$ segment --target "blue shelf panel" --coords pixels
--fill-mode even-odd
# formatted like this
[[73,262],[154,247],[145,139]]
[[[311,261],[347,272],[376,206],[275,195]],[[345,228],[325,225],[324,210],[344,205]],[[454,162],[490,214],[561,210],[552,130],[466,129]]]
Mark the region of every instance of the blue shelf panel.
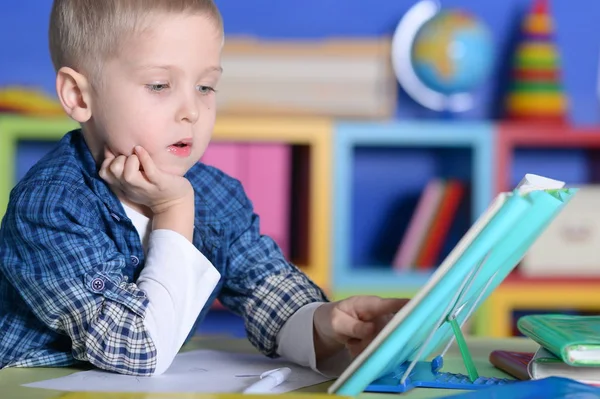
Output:
[[[425,274],[399,274],[391,269],[391,260],[400,242],[417,200],[426,184],[434,177],[453,177],[467,182],[470,196],[465,200],[467,209],[458,216],[459,229],[454,231],[456,242],[473,222],[487,207],[491,200],[494,171],[494,154],[492,148],[494,130],[491,124],[450,122],[428,123],[392,122],[380,123],[345,122],[336,125],[333,147],[334,151],[333,236],[333,288],[338,291],[365,285],[402,289],[412,289],[426,281]],[[442,253],[446,253],[452,248],[447,245]]]
[[[361,145],[354,148],[351,176],[352,186],[351,192],[350,217],[352,223],[351,240],[352,244],[351,265],[366,264],[387,267],[392,261],[425,186],[435,177],[454,178],[467,183],[472,181],[472,169],[473,151],[472,147],[429,147],[365,146]],[[468,191],[466,197],[462,202],[448,241],[453,246],[469,226],[468,222],[472,219],[470,194]],[[448,253],[451,248],[443,248],[442,255]]]
[[571,185],[594,183],[598,183],[600,179],[600,151],[575,148],[554,148],[550,149],[546,148],[524,148],[520,147],[514,150],[512,170],[510,172],[510,182],[511,186],[515,186],[521,180],[523,175],[527,173],[532,173],[539,174],[568,182]]
[[14,181],[16,183],[22,179],[30,168],[52,149],[56,146],[57,141],[27,140],[20,140],[17,145],[17,150],[15,158],[16,163]]
[[425,284],[431,276],[432,272],[408,272],[402,273],[389,269],[383,269],[364,265],[359,268],[340,276],[336,283],[336,291],[347,292],[369,293],[386,292],[394,292],[415,291]]

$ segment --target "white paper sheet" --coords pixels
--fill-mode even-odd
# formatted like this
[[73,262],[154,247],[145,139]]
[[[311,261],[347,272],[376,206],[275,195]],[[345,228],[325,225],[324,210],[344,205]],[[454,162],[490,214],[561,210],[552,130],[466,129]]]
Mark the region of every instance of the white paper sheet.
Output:
[[139,392],[183,392],[206,393],[241,392],[247,387],[258,380],[261,373],[280,367],[289,367],[292,371],[287,381],[273,389],[270,393],[283,393],[324,382],[330,379],[311,370],[280,359],[271,359],[259,354],[243,354],[209,350],[197,350],[178,354],[171,366],[165,373],[159,376],[145,377],[129,376],[97,370],[78,372],[64,377],[25,384],[26,387],[42,388],[69,391]]

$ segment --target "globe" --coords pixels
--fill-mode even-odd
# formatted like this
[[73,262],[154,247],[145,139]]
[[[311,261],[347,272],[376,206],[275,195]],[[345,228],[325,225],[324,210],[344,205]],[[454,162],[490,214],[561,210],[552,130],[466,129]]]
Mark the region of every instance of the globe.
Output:
[[447,95],[471,91],[489,76],[493,61],[493,45],[489,31],[479,20],[464,11],[453,10],[439,12],[421,26],[417,32],[411,47],[411,65],[416,75],[426,86],[435,91]]

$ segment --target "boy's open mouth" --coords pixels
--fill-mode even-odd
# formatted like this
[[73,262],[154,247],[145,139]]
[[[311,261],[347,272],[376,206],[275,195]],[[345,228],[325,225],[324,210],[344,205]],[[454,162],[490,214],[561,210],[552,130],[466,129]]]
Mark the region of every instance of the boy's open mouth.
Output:
[[171,146],[179,148],[183,148],[187,147],[191,145],[191,141],[189,140],[184,140],[177,142],[171,145]]
[[185,158],[191,154],[192,148],[192,138],[188,139],[184,139],[172,144],[168,147],[168,151],[174,155]]

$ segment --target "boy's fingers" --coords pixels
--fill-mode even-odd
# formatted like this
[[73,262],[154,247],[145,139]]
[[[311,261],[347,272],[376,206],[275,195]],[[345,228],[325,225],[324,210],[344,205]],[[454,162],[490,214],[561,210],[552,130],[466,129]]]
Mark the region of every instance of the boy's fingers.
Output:
[[99,176],[106,181],[109,176],[108,175],[108,165],[109,163],[106,159],[102,164],[98,172]]
[[125,159],[126,159],[124,155],[119,155],[121,156],[116,157],[111,163],[109,167],[110,172],[118,179],[122,176],[125,164]]
[[332,319],[332,327],[336,335],[350,339],[363,339],[373,334],[375,327],[373,323],[363,321],[359,320],[344,312],[338,311]]
[[138,176],[140,173],[139,169],[140,167],[140,163],[138,157],[134,154],[129,156],[125,162],[123,174],[123,179],[128,183],[132,184],[136,181]]
[[104,150],[104,159],[109,161],[110,163],[115,157],[115,156],[113,152],[107,147],[105,145]]
[[354,304],[354,310],[356,313],[358,318],[362,320],[372,320],[380,316],[383,316],[389,314],[394,314],[400,310],[410,300],[403,298],[382,298],[374,296],[366,296],[364,297],[359,297]]
[[134,150],[138,157],[141,165],[145,174],[149,181],[155,183],[158,178],[158,171],[152,159],[148,153],[144,148],[140,146],[136,146]]
[[104,179],[108,178],[109,171],[109,167],[113,161],[115,157],[114,156],[111,152],[106,149],[105,150],[105,157],[100,167],[99,172],[100,177]]

